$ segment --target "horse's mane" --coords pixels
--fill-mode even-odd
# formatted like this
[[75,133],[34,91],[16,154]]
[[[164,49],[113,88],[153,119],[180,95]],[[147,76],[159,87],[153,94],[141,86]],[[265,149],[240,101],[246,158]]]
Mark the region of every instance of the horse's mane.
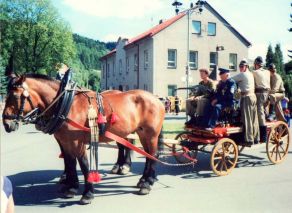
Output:
[[55,81],[57,80],[46,75],[40,74],[28,73],[30,74],[25,74],[25,77],[38,79],[51,81]]

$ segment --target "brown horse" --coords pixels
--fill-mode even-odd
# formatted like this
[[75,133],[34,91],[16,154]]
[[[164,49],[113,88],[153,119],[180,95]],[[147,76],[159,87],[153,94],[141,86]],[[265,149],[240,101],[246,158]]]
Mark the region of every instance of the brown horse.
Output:
[[[154,157],[157,151],[158,138],[161,130],[165,112],[164,107],[160,101],[152,94],[141,90],[134,90],[120,93],[109,92],[103,94],[103,106],[107,121],[106,126],[106,130],[125,138],[130,133],[137,132],[144,150]],[[8,90],[8,94],[3,114],[3,122],[6,132],[18,130],[17,119],[19,113],[25,115],[33,110],[33,106],[38,107],[42,113],[55,99],[60,86],[60,82],[46,76],[38,75],[24,75],[20,77],[13,76]],[[90,134],[80,130],[64,122],[60,128],[54,134],[54,136],[64,151],[64,159],[66,167],[67,181],[67,186],[64,191],[64,195],[70,195],[75,194],[78,187],[78,180],[76,168],[76,157],[78,160],[85,179],[85,187],[81,201],[82,204],[90,203],[93,198],[93,184],[87,181],[89,170],[88,160],[85,145],[89,143],[90,139]],[[88,126],[88,121],[87,116],[89,104],[88,97],[93,97],[96,101],[96,93],[92,91],[88,91],[85,96],[83,92],[77,92],[74,97],[73,103],[67,117],[79,124],[84,126]],[[147,158],[143,174],[137,185],[140,189],[138,194],[148,194],[156,178],[154,167],[155,162]],[[109,121],[113,111],[118,116],[118,120],[113,125]],[[53,107],[45,113],[45,117],[49,120],[55,107]],[[112,141],[101,134],[100,141],[103,142]],[[21,103],[22,97],[27,98],[31,101],[26,101],[21,110]],[[97,102],[93,101],[92,103],[97,110],[98,107]]]

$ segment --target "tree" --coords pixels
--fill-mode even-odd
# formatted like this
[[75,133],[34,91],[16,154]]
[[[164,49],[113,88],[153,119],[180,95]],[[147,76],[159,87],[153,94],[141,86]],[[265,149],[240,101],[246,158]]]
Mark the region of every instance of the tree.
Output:
[[0,51],[4,64],[2,65],[6,66],[9,57],[13,54],[15,70],[20,73],[32,72],[35,73],[46,73],[52,75],[56,75],[53,72],[60,63],[70,64],[71,60],[75,58],[75,47],[73,42],[72,35],[69,25],[61,19],[59,14],[50,1],[48,0],[37,1],[33,0],[16,0],[12,1],[8,0],[2,0],[0,4],[0,11],[1,41],[2,46]]
[[268,47],[267,53],[266,56],[266,66],[268,66],[272,63],[274,62],[274,55],[271,43]]
[[280,43],[276,44],[274,54],[274,63],[277,69],[278,73],[282,75],[283,73],[284,75],[284,68],[283,59],[283,55],[282,53],[280,44],[278,44]]

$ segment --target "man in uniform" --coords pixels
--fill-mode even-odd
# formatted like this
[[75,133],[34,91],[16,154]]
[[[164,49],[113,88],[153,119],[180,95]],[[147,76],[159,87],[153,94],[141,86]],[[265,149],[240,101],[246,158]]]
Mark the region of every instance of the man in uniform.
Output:
[[255,81],[255,89],[257,100],[257,110],[259,123],[260,133],[260,142],[266,142],[267,138],[267,128],[266,126],[264,105],[267,103],[270,89],[270,74],[268,70],[263,69],[263,60],[261,56],[259,56],[255,59],[254,63],[254,67],[255,69],[253,72],[254,77]]
[[229,69],[219,68],[220,73],[219,71],[220,79],[221,79],[218,84],[217,87],[214,99],[211,101],[211,105],[212,105],[210,117],[208,121],[208,125],[206,129],[206,130],[210,130],[215,127],[221,111],[227,107],[232,107],[234,104],[234,95],[236,88],[236,84],[234,80],[230,78],[229,77]]
[[254,92],[255,91],[254,78],[252,73],[250,72],[248,64],[246,59],[242,59],[239,65],[240,73],[231,78],[237,83],[241,93],[240,107],[241,113],[241,119],[243,123],[244,129],[243,134],[244,132],[244,143],[246,146],[250,146],[259,142],[259,128],[257,110],[257,106],[256,102],[257,102],[256,96]]
[[277,72],[276,74],[276,68],[274,64],[273,63],[269,65],[270,76],[270,80],[271,88],[269,96],[270,104],[272,104],[274,107],[277,119],[278,120],[280,120],[286,122],[282,108],[280,102],[285,96],[285,90],[283,81],[281,77]]
[[[210,73],[208,69],[204,68],[200,68],[199,70],[202,81],[198,84],[205,87],[204,90],[200,90],[196,93],[198,94],[193,94],[193,96],[186,100],[186,113],[191,119],[184,124],[189,125],[196,123],[196,115],[201,118],[204,114],[204,109],[209,102],[209,96],[210,92],[214,91],[215,88],[213,80],[210,79],[209,76]],[[207,89],[208,90],[210,91],[208,93]]]

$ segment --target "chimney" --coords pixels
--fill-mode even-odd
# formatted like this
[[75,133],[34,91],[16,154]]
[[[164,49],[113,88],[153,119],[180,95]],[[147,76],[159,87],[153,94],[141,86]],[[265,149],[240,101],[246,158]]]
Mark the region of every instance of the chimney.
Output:
[[159,22],[159,24],[162,24],[163,23],[163,19],[160,19]]

